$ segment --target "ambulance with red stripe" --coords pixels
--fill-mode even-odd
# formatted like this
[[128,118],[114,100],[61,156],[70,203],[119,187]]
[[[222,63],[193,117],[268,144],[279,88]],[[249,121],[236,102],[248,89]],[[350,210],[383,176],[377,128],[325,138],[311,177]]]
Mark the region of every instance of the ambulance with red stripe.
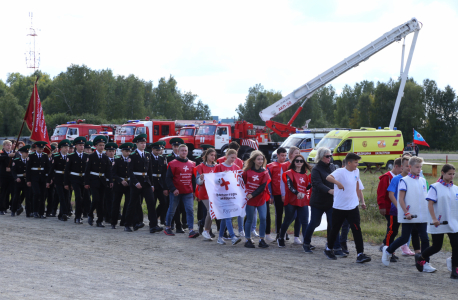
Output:
[[388,170],[392,170],[395,159],[402,156],[404,148],[404,142],[402,132],[396,129],[392,130],[388,128],[380,129],[363,127],[359,129],[343,130],[334,130],[330,132],[323,138],[309,155],[306,162],[313,163],[318,148],[325,147],[331,149],[333,157],[334,164],[342,167],[342,162],[348,152],[352,152],[361,156],[360,166],[364,166],[366,162],[377,163],[382,163]]

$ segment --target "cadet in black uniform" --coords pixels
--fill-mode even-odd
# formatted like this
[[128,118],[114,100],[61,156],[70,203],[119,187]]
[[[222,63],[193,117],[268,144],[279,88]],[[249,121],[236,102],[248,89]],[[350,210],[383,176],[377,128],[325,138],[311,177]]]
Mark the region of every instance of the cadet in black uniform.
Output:
[[46,181],[46,176],[49,172],[49,168],[50,164],[47,154],[43,152],[44,146],[48,143],[44,141],[38,141],[33,144],[36,145],[36,152],[30,154],[26,170],[26,174],[27,186],[32,187],[33,195],[33,204],[34,218],[41,218],[45,219],[47,217],[44,215],[45,203]]
[[[120,225],[123,226],[125,225],[126,213],[127,207],[130,201],[130,190],[128,172],[128,160],[130,159],[130,155],[133,148],[134,143],[124,143],[119,147],[122,151],[122,155],[115,158],[115,162],[112,170],[112,174],[114,181],[114,200],[112,205],[111,216],[111,228],[116,229],[122,197],[124,196],[124,205]],[[143,214],[140,206],[140,211],[141,215]]]
[[[67,217],[71,217],[72,215],[73,210],[71,201],[72,199],[73,190],[71,186],[69,186],[68,195],[68,203],[67,207],[68,209],[67,214],[66,212]],[[68,149],[68,155],[73,154],[75,150],[74,151],[74,146],[72,142],[70,142]]]
[[152,157],[151,161],[152,165],[152,171],[154,191],[154,207],[159,200],[159,204],[156,209],[156,214],[159,218],[161,224],[165,224],[166,214],[168,209],[168,205],[167,201],[168,195],[167,188],[165,184],[165,177],[167,169],[167,163],[165,158],[160,155],[162,147],[166,143],[162,140],[152,144]]
[[105,227],[103,224],[105,188],[108,180],[110,187],[113,187],[111,169],[112,171],[112,165],[107,155],[103,153],[105,146],[107,140],[105,136],[100,135],[94,138],[93,142],[96,147],[96,151],[88,156],[86,164],[86,169],[84,178],[85,188],[90,189],[92,196],[92,202],[88,217],[88,224],[92,226],[94,218],[94,210],[97,210],[97,227]]
[[153,201],[154,197],[154,186],[152,186],[151,154],[145,151],[147,134],[140,134],[132,140],[137,144],[137,150],[130,155],[130,160],[128,166],[128,172],[130,180],[130,185],[131,199],[127,209],[127,213],[125,231],[131,232],[133,230],[129,227],[134,224],[134,230],[144,227],[142,220],[137,220],[135,213],[141,205],[140,200],[142,195],[144,197],[147,205],[150,230],[150,233],[160,232],[163,229],[157,225],[156,209]]
[[21,157],[18,157],[13,160],[11,171],[14,181],[14,196],[13,202],[12,200],[11,216],[20,215],[23,211],[22,202],[25,198],[26,206],[26,216],[30,218],[33,214],[31,199],[31,188],[27,186],[26,177],[26,170],[28,157],[29,153],[30,145],[22,147],[17,151],[21,154]]
[[[56,198],[54,187],[55,187],[54,182],[53,182],[48,178],[50,173],[46,174],[47,178],[46,193],[46,198],[47,202],[46,209],[46,217],[56,217],[56,212],[58,203],[59,201],[57,196]],[[50,167],[51,168],[53,157],[53,155],[57,153],[58,148],[52,143],[51,146],[51,152],[48,156],[49,163]]]
[[[176,226],[176,233],[184,233],[183,229],[187,229],[187,225],[186,212],[184,206],[183,201],[180,201],[177,208],[171,225],[171,226],[173,230],[173,222],[175,222]],[[173,152],[169,155],[166,157],[167,161],[167,165],[169,163],[178,157],[179,157],[178,153],[178,149],[179,145],[184,144],[184,141],[180,138],[172,138],[169,142],[172,146],[172,148]],[[168,189],[167,191],[167,196],[168,194]],[[170,197],[169,199],[169,204],[170,202]],[[181,222],[180,219],[180,215],[181,217]]]
[[[84,189],[83,198],[83,207],[82,205],[83,218],[87,218],[91,207],[91,193],[90,189]],[[85,144],[84,148],[84,152],[88,155],[92,154],[95,150],[93,146],[93,142],[88,140]]]
[[[58,144],[60,152],[53,154],[53,158],[47,180],[47,188],[49,188],[51,184],[54,184],[57,194],[56,202],[60,203],[60,207],[58,216],[58,220],[65,221],[69,220],[67,214],[69,210],[68,203],[68,196],[69,190],[64,189],[64,176],[68,153],[68,148],[70,144],[70,140],[65,139]],[[53,214],[55,214],[57,210],[57,204],[55,204],[53,208]]]
[[0,152],[0,215],[4,215],[10,205],[10,196],[13,197],[13,186],[14,186],[13,182],[13,178],[11,174],[11,167],[12,163],[11,160],[15,157],[15,153],[11,150],[12,144],[10,140],[3,140],[3,148]]
[[75,224],[83,224],[81,219],[83,204],[84,182],[83,176],[85,171],[87,158],[88,156],[84,151],[84,146],[86,141],[85,137],[78,137],[74,139],[73,144],[75,145],[76,151],[70,154],[68,154],[64,177],[65,189],[70,191],[70,186],[73,190],[75,195]]
[[[116,143],[112,142],[105,144],[105,153],[108,157],[111,163],[112,167],[112,174],[113,178],[110,182],[107,177],[107,183],[105,188],[104,213],[105,222],[112,224],[111,219],[111,218],[113,198],[113,188],[115,183],[115,179],[113,175],[113,169],[115,165],[115,156],[116,150],[118,147]],[[117,219],[119,217],[116,217],[116,221]],[[111,185],[109,184],[112,183]]]

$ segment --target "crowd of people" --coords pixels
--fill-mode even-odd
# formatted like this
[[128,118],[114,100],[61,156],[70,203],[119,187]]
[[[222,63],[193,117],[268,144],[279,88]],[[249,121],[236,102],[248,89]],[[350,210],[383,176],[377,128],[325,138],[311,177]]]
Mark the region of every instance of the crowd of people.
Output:
[[[112,229],[122,226],[126,232],[137,231],[145,226],[142,204],[146,203],[150,234],[162,232],[169,237],[187,231],[190,239],[202,235],[204,241],[214,241],[224,246],[228,240],[233,246],[243,241],[246,248],[267,248],[274,243],[283,248],[289,238],[288,229],[294,221],[294,235],[292,243],[302,245],[305,254],[312,254],[316,247],[311,244],[314,231],[320,224],[324,213],[327,220],[327,242],[323,251],[326,258],[332,260],[348,256],[347,235],[351,228],[356,249],[356,263],[370,262],[372,258],[365,254],[359,209],[366,209],[363,192],[364,188],[358,168],[361,157],[353,153],[348,153],[341,169],[332,164],[332,150],[323,147],[318,149],[314,167],[309,165],[296,147],[277,149],[278,161],[269,164],[261,151],[253,151],[245,162],[238,158],[239,145],[232,141],[223,156],[217,159],[217,152],[209,145],[202,145],[205,153],[194,161],[188,160],[188,148],[179,137],[171,139],[172,154],[163,156],[164,142],[146,144],[146,134],[135,136],[133,143],[120,144],[121,155],[115,155],[118,147],[115,143],[108,143],[105,136],[96,136],[91,144],[83,137],[51,144],[51,153],[44,153],[46,142],[36,142],[31,146],[4,141],[0,156],[0,215],[5,215],[9,209],[12,217],[21,215],[25,211],[25,217],[40,219],[55,217],[64,222],[73,217],[74,224],[81,225],[85,219],[90,226],[105,227],[105,222],[110,224]],[[455,168],[447,163],[441,170],[441,178],[428,189],[428,185],[421,173],[423,159],[405,154],[394,161],[394,168],[381,176],[376,194],[380,213],[387,219],[387,232],[381,248],[383,265],[399,261],[394,252],[401,247],[402,254],[415,256],[415,266],[421,272],[435,272],[429,258],[442,248],[444,234],[449,235],[453,256],[446,261],[453,279],[458,279],[458,187],[453,184]],[[237,233],[234,229],[232,218],[215,219],[218,237],[213,233],[209,205],[209,197],[205,185],[205,174],[242,170],[247,197],[245,218],[237,217]],[[194,230],[194,202],[197,198],[197,228]],[[270,209],[271,204],[275,210],[274,229],[272,225]],[[433,245],[429,245],[428,232],[432,235]],[[411,239],[414,253],[408,248]],[[396,239],[401,224],[401,236]],[[74,196],[74,207],[71,200]]]

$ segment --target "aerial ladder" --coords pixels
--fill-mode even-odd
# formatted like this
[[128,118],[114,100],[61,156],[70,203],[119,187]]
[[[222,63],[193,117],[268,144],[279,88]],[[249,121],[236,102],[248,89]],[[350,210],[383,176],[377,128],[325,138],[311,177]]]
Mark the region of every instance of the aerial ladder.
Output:
[[[406,64],[403,71],[403,66],[405,43],[403,49],[401,65],[401,82],[390,123],[389,128],[393,129],[398,112],[400,103],[402,97],[419,32],[422,26],[416,18],[412,18],[411,20],[391,30],[358,51],[295,90],[275,103],[261,111],[259,114],[262,120],[266,122],[266,126],[281,137],[286,137],[296,132],[297,128],[293,127],[292,124],[303,108],[307,100],[320,88],[324,86],[336,78],[365,61],[378,52],[393,43],[404,39],[410,33],[414,33],[412,42]],[[303,102],[286,125],[272,120],[271,119],[284,111],[299,101]]]

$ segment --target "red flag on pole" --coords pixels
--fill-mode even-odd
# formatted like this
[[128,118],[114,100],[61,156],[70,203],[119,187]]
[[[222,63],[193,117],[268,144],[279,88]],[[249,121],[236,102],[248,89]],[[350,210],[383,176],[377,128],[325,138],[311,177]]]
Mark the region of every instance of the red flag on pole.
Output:
[[[30,139],[35,142],[36,141],[44,141],[49,144],[49,138],[47,131],[47,128],[41,103],[38,93],[37,88],[37,84],[35,83],[34,87],[24,119],[31,133]],[[47,147],[49,148],[48,144]]]

